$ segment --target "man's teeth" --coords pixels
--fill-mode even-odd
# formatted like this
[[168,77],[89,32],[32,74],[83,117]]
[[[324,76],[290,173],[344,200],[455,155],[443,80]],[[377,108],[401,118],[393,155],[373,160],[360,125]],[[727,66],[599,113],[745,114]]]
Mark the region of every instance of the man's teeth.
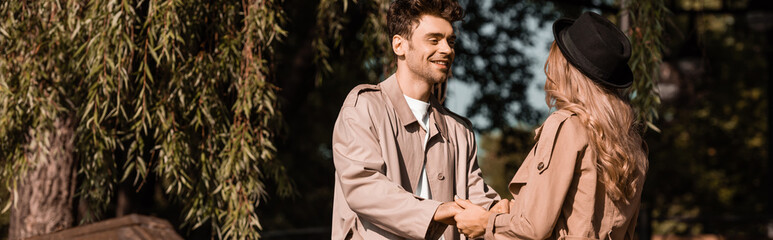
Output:
[[443,65],[447,65],[447,63],[443,61],[432,61],[433,63]]

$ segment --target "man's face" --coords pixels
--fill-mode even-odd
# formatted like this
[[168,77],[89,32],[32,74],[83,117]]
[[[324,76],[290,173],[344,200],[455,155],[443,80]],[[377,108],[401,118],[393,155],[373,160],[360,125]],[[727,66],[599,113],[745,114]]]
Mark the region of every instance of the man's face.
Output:
[[411,38],[408,42],[408,47],[405,53],[405,57],[408,68],[415,74],[432,84],[445,82],[450,74],[450,68],[455,56],[454,47],[456,37],[452,25],[446,20],[440,17],[429,15],[423,15],[419,20],[418,26],[414,29]]

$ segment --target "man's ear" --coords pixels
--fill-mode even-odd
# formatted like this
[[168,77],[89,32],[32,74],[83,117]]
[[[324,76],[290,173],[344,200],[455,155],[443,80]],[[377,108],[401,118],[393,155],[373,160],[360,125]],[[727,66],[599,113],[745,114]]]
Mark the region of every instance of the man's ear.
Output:
[[394,53],[399,57],[403,57],[405,54],[405,52],[407,45],[406,39],[399,35],[393,35],[392,40],[392,48]]

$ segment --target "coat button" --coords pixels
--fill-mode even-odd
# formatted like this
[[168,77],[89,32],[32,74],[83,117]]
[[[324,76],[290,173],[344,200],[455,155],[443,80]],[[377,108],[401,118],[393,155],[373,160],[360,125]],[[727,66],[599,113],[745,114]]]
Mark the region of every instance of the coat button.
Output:
[[539,162],[537,168],[539,170],[543,170],[544,168],[544,164],[543,162]]
[[442,173],[438,173],[437,175],[437,179],[440,180],[444,180],[445,178],[443,174]]

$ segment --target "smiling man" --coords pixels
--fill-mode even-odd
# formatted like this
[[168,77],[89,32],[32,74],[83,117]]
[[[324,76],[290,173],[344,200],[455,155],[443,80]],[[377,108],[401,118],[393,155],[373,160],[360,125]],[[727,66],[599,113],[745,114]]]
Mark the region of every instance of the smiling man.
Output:
[[[487,209],[500,199],[494,190],[485,185],[477,164],[475,138],[468,120],[453,113],[439,103],[438,98],[432,92],[433,87],[447,82],[454,57],[454,45],[456,37],[451,23],[463,18],[463,9],[453,0],[397,0],[391,3],[387,18],[392,47],[397,59],[396,73],[377,85],[359,85],[349,93],[342,107],[335,125],[333,137],[333,157],[336,170],[332,232],[331,239],[440,239],[451,240],[461,238],[454,226],[453,216],[462,209],[454,203],[455,195]],[[499,212],[507,212],[507,202],[503,201],[493,207]]]

